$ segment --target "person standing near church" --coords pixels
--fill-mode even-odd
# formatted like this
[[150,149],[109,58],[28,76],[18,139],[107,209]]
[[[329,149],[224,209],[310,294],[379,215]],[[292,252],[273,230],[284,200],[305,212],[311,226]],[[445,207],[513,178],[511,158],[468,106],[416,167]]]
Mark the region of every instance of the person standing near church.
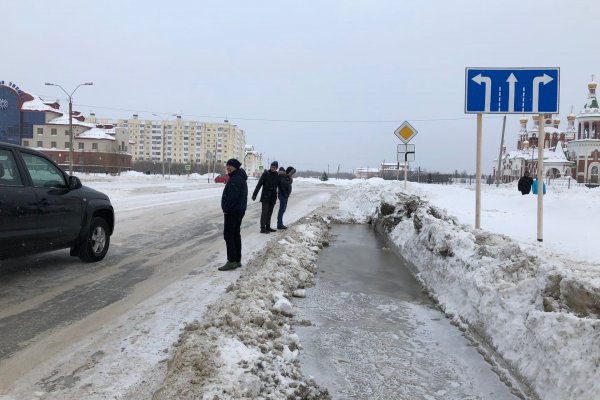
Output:
[[277,229],[287,229],[283,222],[283,216],[287,208],[288,199],[292,190],[293,174],[297,171],[291,166],[284,170],[282,166],[279,170],[280,180],[278,188],[279,209],[277,219]]
[[279,184],[278,165],[278,161],[273,161],[270,165],[270,169],[263,172],[256,186],[252,196],[252,200],[255,201],[260,190],[261,192],[260,201],[262,204],[262,208],[260,222],[260,233],[264,233],[267,234],[271,232],[275,232],[277,230],[271,228],[271,219],[274,207],[277,201],[277,189]]
[[[531,188],[534,195],[537,195],[538,193],[538,183],[537,176],[533,181]],[[542,190],[542,194],[545,195],[546,193],[546,186],[545,182],[542,181],[543,185]]]
[[533,180],[530,176],[530,175],[529,171],[525,171],[524,176],[519,179],[518,184],[518,190],[523,194],[521,195],[525,195],[530,193],[533,182]]
[[236,159],[229,159],[226,164],[226,168],[229,178],[222,193],[221,205],[224,216],[224,229],[223,234],[227,250],[227,262],[222,266],[218,268],[221,271],[232,270],[241,267],[241,254],[242,250],[241,233],[241,225],[247,206],[247,196],[248,192],[247,181],[247,175],[244,169],[241,168],[241,163]]

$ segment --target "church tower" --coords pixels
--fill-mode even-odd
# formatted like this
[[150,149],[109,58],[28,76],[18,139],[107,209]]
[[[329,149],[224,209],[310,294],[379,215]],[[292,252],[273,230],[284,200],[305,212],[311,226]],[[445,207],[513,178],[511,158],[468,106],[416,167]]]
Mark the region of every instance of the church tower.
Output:
[[575,139],[567,143],[568,153],[571,159],[575,164],[573,176],[579,183],[584,183],[591,186],[598,186],[600,182],[599,178],[600,164],[600,109],[596,95],[597,84],[592,75],[592,80],[588,85],[588,92],[586,101],[582,110],[577,114],[574,129]]

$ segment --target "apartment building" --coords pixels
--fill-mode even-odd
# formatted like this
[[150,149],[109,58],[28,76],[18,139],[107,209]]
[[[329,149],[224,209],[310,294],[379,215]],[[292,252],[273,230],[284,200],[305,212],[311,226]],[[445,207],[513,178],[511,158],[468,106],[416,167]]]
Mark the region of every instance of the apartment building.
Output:
[[236,125],[229,123],[228,119],[221,123],[213,123],[190,120],[185,120],[180,116],[159,120],[151,119],[141,120],[136,113],[129,119],[98,119],[93,113],[88,120],[93,123],[100,123],[112,124],[129,132],[129,137],[132,143],[131,149],[133,161],[149,161],[160,162],[164,160],[171,163],[188,164],[223,164],[232,157],[243,161],[245,145],[245,132]]

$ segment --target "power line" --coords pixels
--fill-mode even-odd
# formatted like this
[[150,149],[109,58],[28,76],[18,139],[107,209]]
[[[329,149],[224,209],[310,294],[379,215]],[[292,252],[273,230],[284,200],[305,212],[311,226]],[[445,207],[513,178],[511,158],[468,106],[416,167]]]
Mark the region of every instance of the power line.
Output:
[[[228,120],[252,121],[267,122],[305,123],[385,123],[401,123],[405,120],[335,120],[289,119],[269,118],[226,116]],[[168,115],[176,114],[183,117],[217,119],[223,119],[224,116],[190,114],[185,114],[166,112],[128,109],[112,107],[107,107],[92,105],[78,104],[79,107],[88,107],[96,109],[100,109],[131,112],[136,114],[141,113]],[[465,116],[466,117],[444,118],[410,119],[411,122],[435,122],[448,121],[471,120],[475,120],[475,117]],[[501,118],[501,115],[494,115],[493,116],[489,116],[486,118]]]

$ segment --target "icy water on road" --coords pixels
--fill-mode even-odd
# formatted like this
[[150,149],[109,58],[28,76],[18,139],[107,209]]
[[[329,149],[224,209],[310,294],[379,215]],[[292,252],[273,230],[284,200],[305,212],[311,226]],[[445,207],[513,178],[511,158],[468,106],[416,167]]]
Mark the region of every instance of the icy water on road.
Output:
[[317,264],[317,286],[308,290],[306,298],[296,301],[301,311],[296,317],[311,320],[315,326],[296,328],[303,348],[300,354],[303,373],[314,377],[319,384],[329,389],[334,399],[476,400],[513,400],[517,399],[492,371],[473,343],[464,337],[459,329],[451,324],[424,293],[401,259],[386,247],[385,243],[367,225],[334,225],[330,233],[334,236],[330,246],[322,251]]

